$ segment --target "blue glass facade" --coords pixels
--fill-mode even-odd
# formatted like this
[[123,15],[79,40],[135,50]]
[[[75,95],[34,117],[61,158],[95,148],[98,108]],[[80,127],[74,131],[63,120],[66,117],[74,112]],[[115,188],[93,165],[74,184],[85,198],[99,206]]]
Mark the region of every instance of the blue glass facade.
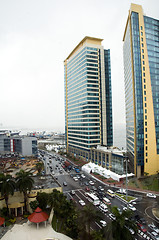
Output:
[[99,46],[86,44],[80,48],[65,61],[65,127],[66,141],[67,149],[72,148],[87,151],[89,152],[91,147],[93,147],[102,144],[102,138],[103,134],[107,134],[107,138],[109,139],[108,145],[113,142],[112,138],[113,138],[111,130],[112,130],[112,106],[107,106],[112,101],[111,97],[111,93],[108,93],[108,91],[111,91],[111,83],[110,60],[110,51],[107,51],[105,59],[102,61],[110,61],[106,65],[108,73],[107,72],[105,83],[108,81],[107,97],[110,100],[106,107],[108,112],[111,114],[107,119],[109,128],[108,132],[104,133],[101,123],[101,115],[102,109],[101,105],[103,104],[101,100],[101,61],[100,52],[101,50]]
[[143,103],[142,76],[141,62],[140,45],[139,25],[139,22],[138,13],[132,12],[131,16],[132,36],[133,59],[134,75],[134,80],[135,100],[135,106],[136,126],[136,144],[137,148],[136,149],[136,153],[137,165],[143,166],[144,164],[144,128]]
[[139,177],[145,173],[154,174],[158,171],[159,153],[159,20],[154,19],[143,15],[142,6],[135,4],[131,4],[131,8],[129,14],[123,38],[124,43],[123,47],[124,57],[125,92],[126,112],[126,138],[128,155],[133,165],[134,173]]
[[154,113],[155,120],[156,140],[157,152],[159,155],[159,20],[154,19],[146,16],[144,16],[144,20],[145,30],[146,39],[148,55],[149,65],[151,80],[151,84],[153,101]]

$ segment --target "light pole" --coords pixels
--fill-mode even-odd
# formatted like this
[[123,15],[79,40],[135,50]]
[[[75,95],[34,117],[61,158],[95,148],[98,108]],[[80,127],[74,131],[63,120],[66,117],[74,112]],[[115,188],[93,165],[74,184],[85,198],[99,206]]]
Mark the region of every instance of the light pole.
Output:
[[126,202],[128,198],[127,184],[128,183],[127,176],[127,162],[129,161],[127,156],[125,156],[125,158],[124,162],[126,162]]

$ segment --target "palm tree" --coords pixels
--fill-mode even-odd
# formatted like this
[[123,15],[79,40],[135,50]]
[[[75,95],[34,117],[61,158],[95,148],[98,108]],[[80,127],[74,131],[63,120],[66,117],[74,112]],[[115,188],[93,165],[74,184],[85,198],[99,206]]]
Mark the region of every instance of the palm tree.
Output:
[[[118,210],[116,206],[115,205],[112,209],[112,212],[115,216],[117,218],[110,223],[112,224],[107,226],[109,237],[110,235],[109,239],[120,240],[120,239],[125,240],[130,240],[134,239],[133,234],[132,236],[129,230],[130,229],[134,230],[135,233],[137,230],[136,224],[131,219],[132,213],[133,215],[132,211],[128,210],[126,210],[121,213]],[[108,238],[108,235],[107,236]]]
[[4,175],[2,172],[0,175],[0,188],[1,196],[3,196],[4,197],[7,208],[7,214],[9,213],[8,204],[9,195],[11,194],[12,195],[14,194],[15,186],[15,182],[12,177],[11,175]]
[[34,181],[31,176],[33,175],[29,172],[25,172],[25,171],[21,169],[20,171],[16,173],[16,177],[17,175],[16,179],[17,189],[18,187],[19,191],[23,193],[24,197],[25,212],[26,210],[27,212],[27,193],[29,190],[30,192],[33,186],[34,182]]
[[101,213],[98,211],[96,211],[92,203],[91,203],[85,206],[84,207],[81,211],[80,222],[81,220],[82,225],[82,229],[81,229],[84,234],[85,234],[85,239],[87,236],[89,240],[91,237],[91,223],[95,222],[93,221],[99,221],[97,220],[101,219]]
[[35,167],[36,167],[36,169],[40,175],[41,172],[44,168],[44,163],[42,162],[38,162]]

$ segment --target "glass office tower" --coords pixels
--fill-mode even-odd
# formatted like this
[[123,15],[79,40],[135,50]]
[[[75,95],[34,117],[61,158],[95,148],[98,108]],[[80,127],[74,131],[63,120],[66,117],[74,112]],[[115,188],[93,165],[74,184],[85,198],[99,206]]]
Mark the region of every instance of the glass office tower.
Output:
[[159,20],[143,15],[142,7],[139,5],[131,4],[123,39],[124,43],[123,45],[124,65],[125,89],[126,115],[126,129],[127,147],[128,155],[132,163],[133,163],[134,173],[139,177],[145,173],[156,174],[159,169]]
[[90,148],[99,145],[113,146],[112,110],[111,78],[110,54],[110,50],[104,50],[102,44],[101,46],[102,39],[89,37],[85,37],[75,48],[66,59],[64,62],[65,93],[65,128],[67,152],[74,154],[76,156],[82,156],[85,160],[90,160]]

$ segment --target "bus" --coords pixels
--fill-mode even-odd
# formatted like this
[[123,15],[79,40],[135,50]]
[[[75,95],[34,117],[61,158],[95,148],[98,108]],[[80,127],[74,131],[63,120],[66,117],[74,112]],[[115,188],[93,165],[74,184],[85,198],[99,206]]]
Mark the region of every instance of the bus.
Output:
[[100,204],[100,201],[98,197],[92,193],[85,193],[87,197],[88,200],[93,203],[94,206],[96,206]]
[[111,203],[109,199],[105,197],[103,199],[103,203],[107,205],[110,205]]
[[107,192],[108,195],[112,197],[115,197],[115,194],[112,190],[108,189]]

